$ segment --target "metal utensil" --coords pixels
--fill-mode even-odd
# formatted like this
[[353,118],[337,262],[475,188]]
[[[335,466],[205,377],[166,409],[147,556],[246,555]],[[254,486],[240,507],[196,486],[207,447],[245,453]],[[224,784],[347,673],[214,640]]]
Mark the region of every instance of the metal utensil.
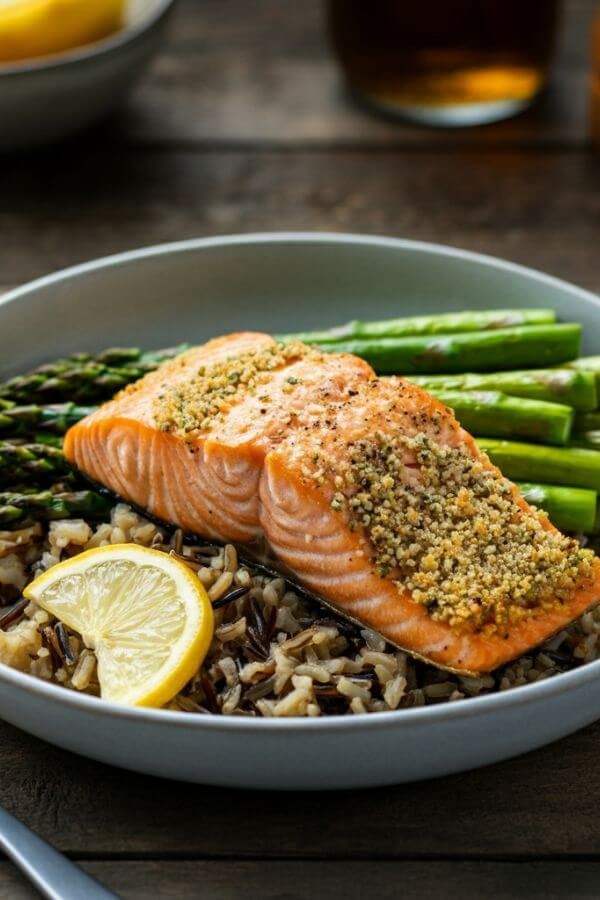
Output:
[[0,807],[0,847],[42,894],[51,900],[118,900],[117,896],[106,889],[33,832],[8,812]]

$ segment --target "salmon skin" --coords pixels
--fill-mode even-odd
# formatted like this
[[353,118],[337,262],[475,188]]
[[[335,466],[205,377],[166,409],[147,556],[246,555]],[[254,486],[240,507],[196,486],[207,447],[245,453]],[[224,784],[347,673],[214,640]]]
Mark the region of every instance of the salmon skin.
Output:
[[600,599],[600,560],[558,532],[544,514],[530,507],[457,422],[451,411],[418,387],[400,379],[379,380],[367,363],[349,354],[326,354],[300,343],[278,344],[266,334],[246,332],[220,337],[167,362],[70,429],[63,445],[68,460],[85,474],[152,515],[208,538],[249,544],[265,537],[279,560],[308,588],[341,614],[376,631],[400,648],[439,667],[466,674],[486,673],[524,653],[569,624]]

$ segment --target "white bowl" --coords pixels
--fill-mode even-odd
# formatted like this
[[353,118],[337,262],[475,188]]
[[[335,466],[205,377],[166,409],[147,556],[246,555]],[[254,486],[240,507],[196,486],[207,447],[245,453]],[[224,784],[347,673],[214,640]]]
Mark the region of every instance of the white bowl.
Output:
[[[329,325],[354,317],[377,317],[472,308],[519,306],[554,307],[562,318],[583,322],[587,352],[598,350],[599,299],[565,282],[506,262],[440,246],[398,240],[344,235],[281,234],[214,238],[145,249],[86,264],[46,277],[8,294],[0,303],[0,354],[5,376],[71,351],[132,344],[150,348],[185,340],[199,342],[212,335],[246,327],[282,332]],[[449,704],[360,716],[281,720],[216,717],[121,707],[40,681],[0,665],[0,716],[47,741],[99,760],[146,773],[218,785],[291,789],[321,789],[382,785],[438,776],[490,763],[533,749],[563,736],[600,717],[600,665],[600,660],[542,682],[500,693]]]
[[176,0],[128,0],[126,25],[120,31],[102,40],[56,55],[0,65],[0,151],[11,151],[30,148],[66,137],[81,130],[106,115],[120,102],[160,45],[168,15]]

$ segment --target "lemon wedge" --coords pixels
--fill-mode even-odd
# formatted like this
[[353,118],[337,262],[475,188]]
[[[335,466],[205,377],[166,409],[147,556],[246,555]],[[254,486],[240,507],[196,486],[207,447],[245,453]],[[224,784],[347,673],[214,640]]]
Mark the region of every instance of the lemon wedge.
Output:
[[10,61],[40,57],[58,53],[99,40],[120,29],[124,22],[124,0],[0,0],[0,61]]
[[24,595],[81,635],[86,646],[95,651],[102,698],[127,705],[160,707],[174,697],[199,668],[209,647],[213,632],[213,613],[209,598],[196,575],[182,563],[162,552],[130,544],[120,544],[89,550],[56,565],[35,579],[24,591]]

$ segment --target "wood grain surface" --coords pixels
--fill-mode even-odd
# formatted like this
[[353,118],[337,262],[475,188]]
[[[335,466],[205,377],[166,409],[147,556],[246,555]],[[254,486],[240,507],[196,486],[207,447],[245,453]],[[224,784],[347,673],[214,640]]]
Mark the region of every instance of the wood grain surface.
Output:
[[[312,900],[319,898],[345,900],[350,896],[376,897],[380,900],[422,900],[426,898],[444,898],[448,900],[479,900],[490,897],[500,900],[527,898],[534,900],[561,900],[565,897],[576,897],[582,900],[597,900],[600,869],[598,864],[569,862],[485,863],[461,862],[413,862],[397,863],[386,861],[354,862],[292,862],[238,861],[227,865],[214,861],[150,861],[84,862],[83,868],[121,896],[137,900],[146,900],[150,895],[147,885],[152,884],[151,896],[174,900],[184,897],[197,897],[206,900]],[[0,900],[31,900],[38,896],[14,870],[0,864]]]
[[[587,47],[594,0],[567,1],[558,58],[549,92],[529,114],[495,126],[457,131],[426,130],[369,115],[348,97],[329,53],[319,0],[180,0],[165,49],[118,116],[69,144],[3,159],[0,168],[0,285],[8,287],[66,265],[133,247],[209,234],[284,229],[305,229],[381,233],[441,242],[507,257],[600,291],[600,156],[592,153],[587,136]],[[261,794],[171,783],[116,770],[53,748],[6,725],[0,725],[0,802],[125,897],[282,898],[356,897],[589,898],[600,896],[600,723],[539,751],[486,769],[421,784],[358,792]],[[0,864],[0,899],[35,896],[6,861]]]
[[536,154],[528,151],[458,149],[449,154],[428,150],[387,151],[187,152],[92,150],[82,156],[72,148],[46,153],[32,169],[30,160],[16,162],[2,192],[0,219],[0,278],[17,283],[67,265],[132,247],[209,234],[283,229],[348,231],[391,235],[443,242],[509,258],[572,280],[587,288],[600,289],[597,230],[600,220],[600,167],[591,155],[574,152]]

